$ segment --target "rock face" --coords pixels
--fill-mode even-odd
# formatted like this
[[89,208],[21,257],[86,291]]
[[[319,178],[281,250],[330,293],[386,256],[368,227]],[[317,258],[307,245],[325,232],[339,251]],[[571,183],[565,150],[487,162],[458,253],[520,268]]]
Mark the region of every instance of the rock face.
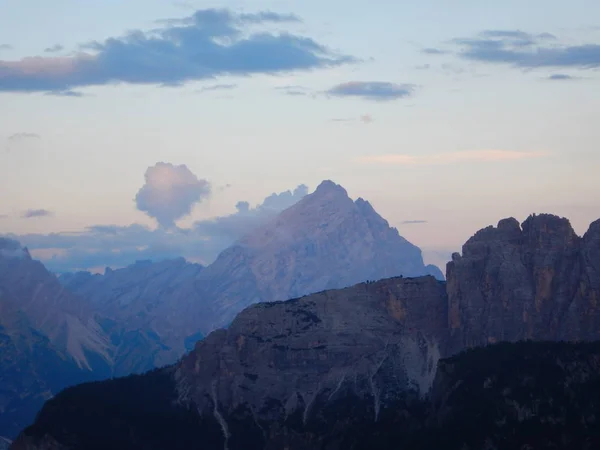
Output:
[[268,224],[259,228],[225,251],[200,276],[201,297],[207,300],[210,313],[204,311],[198,321],[204,334],[230,323],[238,312],[255,302],[284,300],[328,289],[337,289],[368,280],[374,280],[401,275],[406,276],[432,275],[441,280],[443,276],[437,267],[424,265],[420,249],[403,238],[363,199],[352,201],[342,187],[330,181],[323,181],[314,192],[280,214]]
[[99,317],[98,321],[111,341],[113,356],[112,375],[119,376],[142,372],[174,362],[186,351],[191,350],[196,341],[204,337],[200,332],[182,336],[172,331],[178,329],[182,321],[174,306],[193,301],[197,296],[195,285],[199,273],[203,270],[203,266],[186,262],[183,258],[159,262],[141,261],[122,269],[114,270],[107,269],[103,275],[84,272],[60,275],[59,281],[69,290],[86,299]]
[[[285,416],[281,405],[267,405],[262,411],[239,407],[232,414],[217,403],[207,415],[178,401],[177,368],[171,367],[143,375],[78,386],[68,389],[47,403],[33,426],[28,428],[14,443],[13,450],[89,450],[112,449],[145,450],[201,448],[205,450],[277,450],[347,449],[370,450],[408,448],[412,450],[513,449],[594,449],[600,447],[600,424],[596,418],[600,405],[600,344],[522,342],[498,344],[465,352],[449,359],[441,360],[429,394],[425,396],[407,395],[389,401],[376,420],[372,412],[373,397],[362,400],[342,388],[315,399],[306,416],[293,413]],[[269,421],[261,421],[264,410],[281,411]],[[355,385],[349,392],[360,392]]]
[[105,359],[96,353],[97,349],[104,350],[102,335],[97,332],[97,324],[89,317],[76,298],[64,290],[52,275],[45,271],[41,264],[31,260],[28,252],[13,241],[0,238],[0,435],[14,437],[25,426],[32,422],[36,413],[46,400],[68,386],[92,379],[95,375],[101,377],[107,376]]
[[[214,332],[206,339],[198,343],[194,351],[183,359],[175,373],[180,402],[195,408],[204,416],[213,416],[220,424],[225,435],[233,435],[225,417],[244,418],[260,435],[261,429],[255,423],[283,422],[286,417],[294,417],[304,424],[316,418],[329,402],[341,398],[354,398],[366,404],[364,413],[376,420],[390,404],[402,397],[408,391],[427,392],[432,383],[438,359],[445,350],[447,306],[442,283],[430,276],[414,279],[394,278],[340,290],[327,291],[290,301],[259,304],[244,310],[227,329]],[[276,436],[266,435],[266,439],[276,448]]]
[[0,302],[12,305],[25,315],[33,327],[48,337],[55,347],[64,349],[77,363],[80,367],[90,370],[103,370],[110,361],[109,344],[101,328],[96,321],[91,307],[63,287],[53,275],[49,273],[41,263],[32,259],[26,248],[22,248],[17,241],[0,238]]
[[456,254],[447,266],[447,289],[449,301],[449,324],[456,349],[500,341],[514,341],[523,339],[568,340],[600,340],[600,221],[594,222],[582,238],[576,236],[567,219],[545,214],[531,216],[521,225],[513,218],[500,221],[497,227],[489,227],[479,231],[464,245],[462,256]]

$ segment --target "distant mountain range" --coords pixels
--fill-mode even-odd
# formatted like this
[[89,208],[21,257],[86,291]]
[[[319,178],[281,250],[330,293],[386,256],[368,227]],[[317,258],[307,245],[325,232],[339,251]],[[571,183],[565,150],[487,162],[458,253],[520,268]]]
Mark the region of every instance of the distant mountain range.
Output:
[[214,330],[228,325],[241,310],[257,302],[282,300],[323,290],[348,286],[364,281],[400,275],[411,276],[431,274],[443,280],[442,272],[436,266],[425,266],[420,249],[403,238],[363,199],[352,201],[342,187],[326,180],[312,193],[226,250],[208,267],[186,262],[183,258],[159,262],[141,261],[123,269],[106,271],[101,276],[83,272],[62,275],[57,279],[16,242],[8,239],[0,239],[0,311],[7,311],[1,321],[1,337],[0,372],[13,374],[0,379],[0,435],[11,437],[31,420],[42,402],[67,385],[83,381],[137,373],[175,362],[201,339]]
[[521,224],[510,218],[476,233],[447,266],[446,283],[431,276],[390,278],[337,290],[328,290],[295,299],[251,305],[238,314],[229,327],[212,332],[176,364],[145,374],[69,388],[46,403],[35,424],[24,431],[13,445],[14,450],[145,449],[186,449],[195,444],[205,449],[251,450],[366,449],[430,449],[597,448],[600,444],[600,422],[596,419],[600,401],[600,343],[554,343],[546,341],[599,341],[600,332],[600,220],[593,223],[583,237],[576,236],[567,220],[546,214],[531,216]]

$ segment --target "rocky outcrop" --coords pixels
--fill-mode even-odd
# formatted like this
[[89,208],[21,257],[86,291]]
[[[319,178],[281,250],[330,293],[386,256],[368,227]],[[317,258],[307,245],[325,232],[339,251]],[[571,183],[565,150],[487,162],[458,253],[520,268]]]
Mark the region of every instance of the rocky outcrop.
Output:
[[564,340],[595,340],[600,338],[600,221],[594,222],[582,239],[576,235],[567,219],[545,214],[531,216],[520,225],[514,218],[501,220],[496,227],[489,227],[479,231],[464,244],[462,256],[455,254],[447,266],[447,289],[449,301],[449,327],[456,350],[501,341],[513,341],[525,339]]
[[[431,385],[438,359],[445,352],[447,307],[443,284],[432,277],[414,278],[394,278],[340,290],[327,291],[290,301],[257,304],[240,313],[227,330],[219,330],[197,344],[195,350],[184,358],[175,371],[180,402],[195,406],[203,415],[219,418],[245,413],[249,423],[280,421],[293,416],[307,424],[332,400],[350,396],[369,403],[367,410],[374,420],[393,402],[409,391],[426,393]],[[221,424],[224,430],[229,427],[224,419]]]
[[[206,450],[309,450],[318,449],[393,450],[404,447],[412,450],[515,449],[594,449],[600,447],[600,423],[597,418],[600,400],[600,344],[523,342],[514,344],[504,343],[469,351],[439,362],[439,368],[427,396],[410,395],[383,399],[384,407],[376,418],[373,413],[373,395],[363,399],[355,395],[360,389],[360,382],[314,398],[306,415],[295,413],[285,414],[286,407],[276,403],[265,404],[261,410],[242,405],[232,412],[219,403],[218,387],[204,402],[213,402],[213,408],[205,412],[178,402],[177,369],[172,367],[142,375],[78,386],[67,390],[46,404],[34,425],[26,430],[13,445],[13,450],[133,450],[186,449],[197,447]],[[298,398],[287,406],[292,412],[302,401]],[[273,416],[263,421],[266,411],[273,411]]]

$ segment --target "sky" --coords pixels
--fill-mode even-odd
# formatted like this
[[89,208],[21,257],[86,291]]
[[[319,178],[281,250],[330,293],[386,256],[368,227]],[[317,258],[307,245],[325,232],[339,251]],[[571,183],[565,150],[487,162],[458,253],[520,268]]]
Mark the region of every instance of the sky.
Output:
[[0,233],[17,238],[54,271],[125,265],[139,259],[182,255],[206,264],[239,236],[309,193],[325,178],[343,185],[353,198],[365,197],[402,235],[423,249],[427,260],[440,264],[478,230],[510,215],[522,221],[530,214],[546,212],[568,217],[579,235],[600,215],[600,108],[600,1],[514,0],[326,1],[225,1],[109,0],[94,3],[71,0],[0,0]]

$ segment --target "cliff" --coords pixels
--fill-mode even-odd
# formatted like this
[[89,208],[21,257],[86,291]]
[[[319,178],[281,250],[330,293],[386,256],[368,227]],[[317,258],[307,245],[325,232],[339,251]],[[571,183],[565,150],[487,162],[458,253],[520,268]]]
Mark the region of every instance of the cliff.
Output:
[[593,222],[583,237],[576,235],[567,219],[545,214],[531,216],[520,225],[514,218],[501,220],[496,227],[488,227],[478,232],[464,244],[462,255],[455,254],[447,266],[447,289],[449,301],[449,327],[456,350],[488,343],[528,339],[545,340],[600,340],[600,312],[598,304],[600,297],[600,221]]
[[282,410],[280,414],[267,422],[252,416],[253,411],[239,408],[230,413],[216,404],[210,413],[204,414],[177,401],[176,368],[170,367],[143,375],[77,386],[69,389],[47,403],[35,423],[18,438],[11,448],[17,450],[174,449],[201,448],[205,450],[310,450],[318,448],[329,450],[392,450],[407,448],[412,450],[515,449],[592,449],[600,447],[600,424],[596,418],[600,405],[600,344],[529,342],[497,344],[468,351],[441,361],[430,392],[426,397],[410,394],[389,399],[377,418],[373,414],[373,398],[348,397],[348,391],[343,388],[336,393],[327,392],[314,403],[308,415],[294,414],[284,415],[282,405],[265,404],[257,413]]

